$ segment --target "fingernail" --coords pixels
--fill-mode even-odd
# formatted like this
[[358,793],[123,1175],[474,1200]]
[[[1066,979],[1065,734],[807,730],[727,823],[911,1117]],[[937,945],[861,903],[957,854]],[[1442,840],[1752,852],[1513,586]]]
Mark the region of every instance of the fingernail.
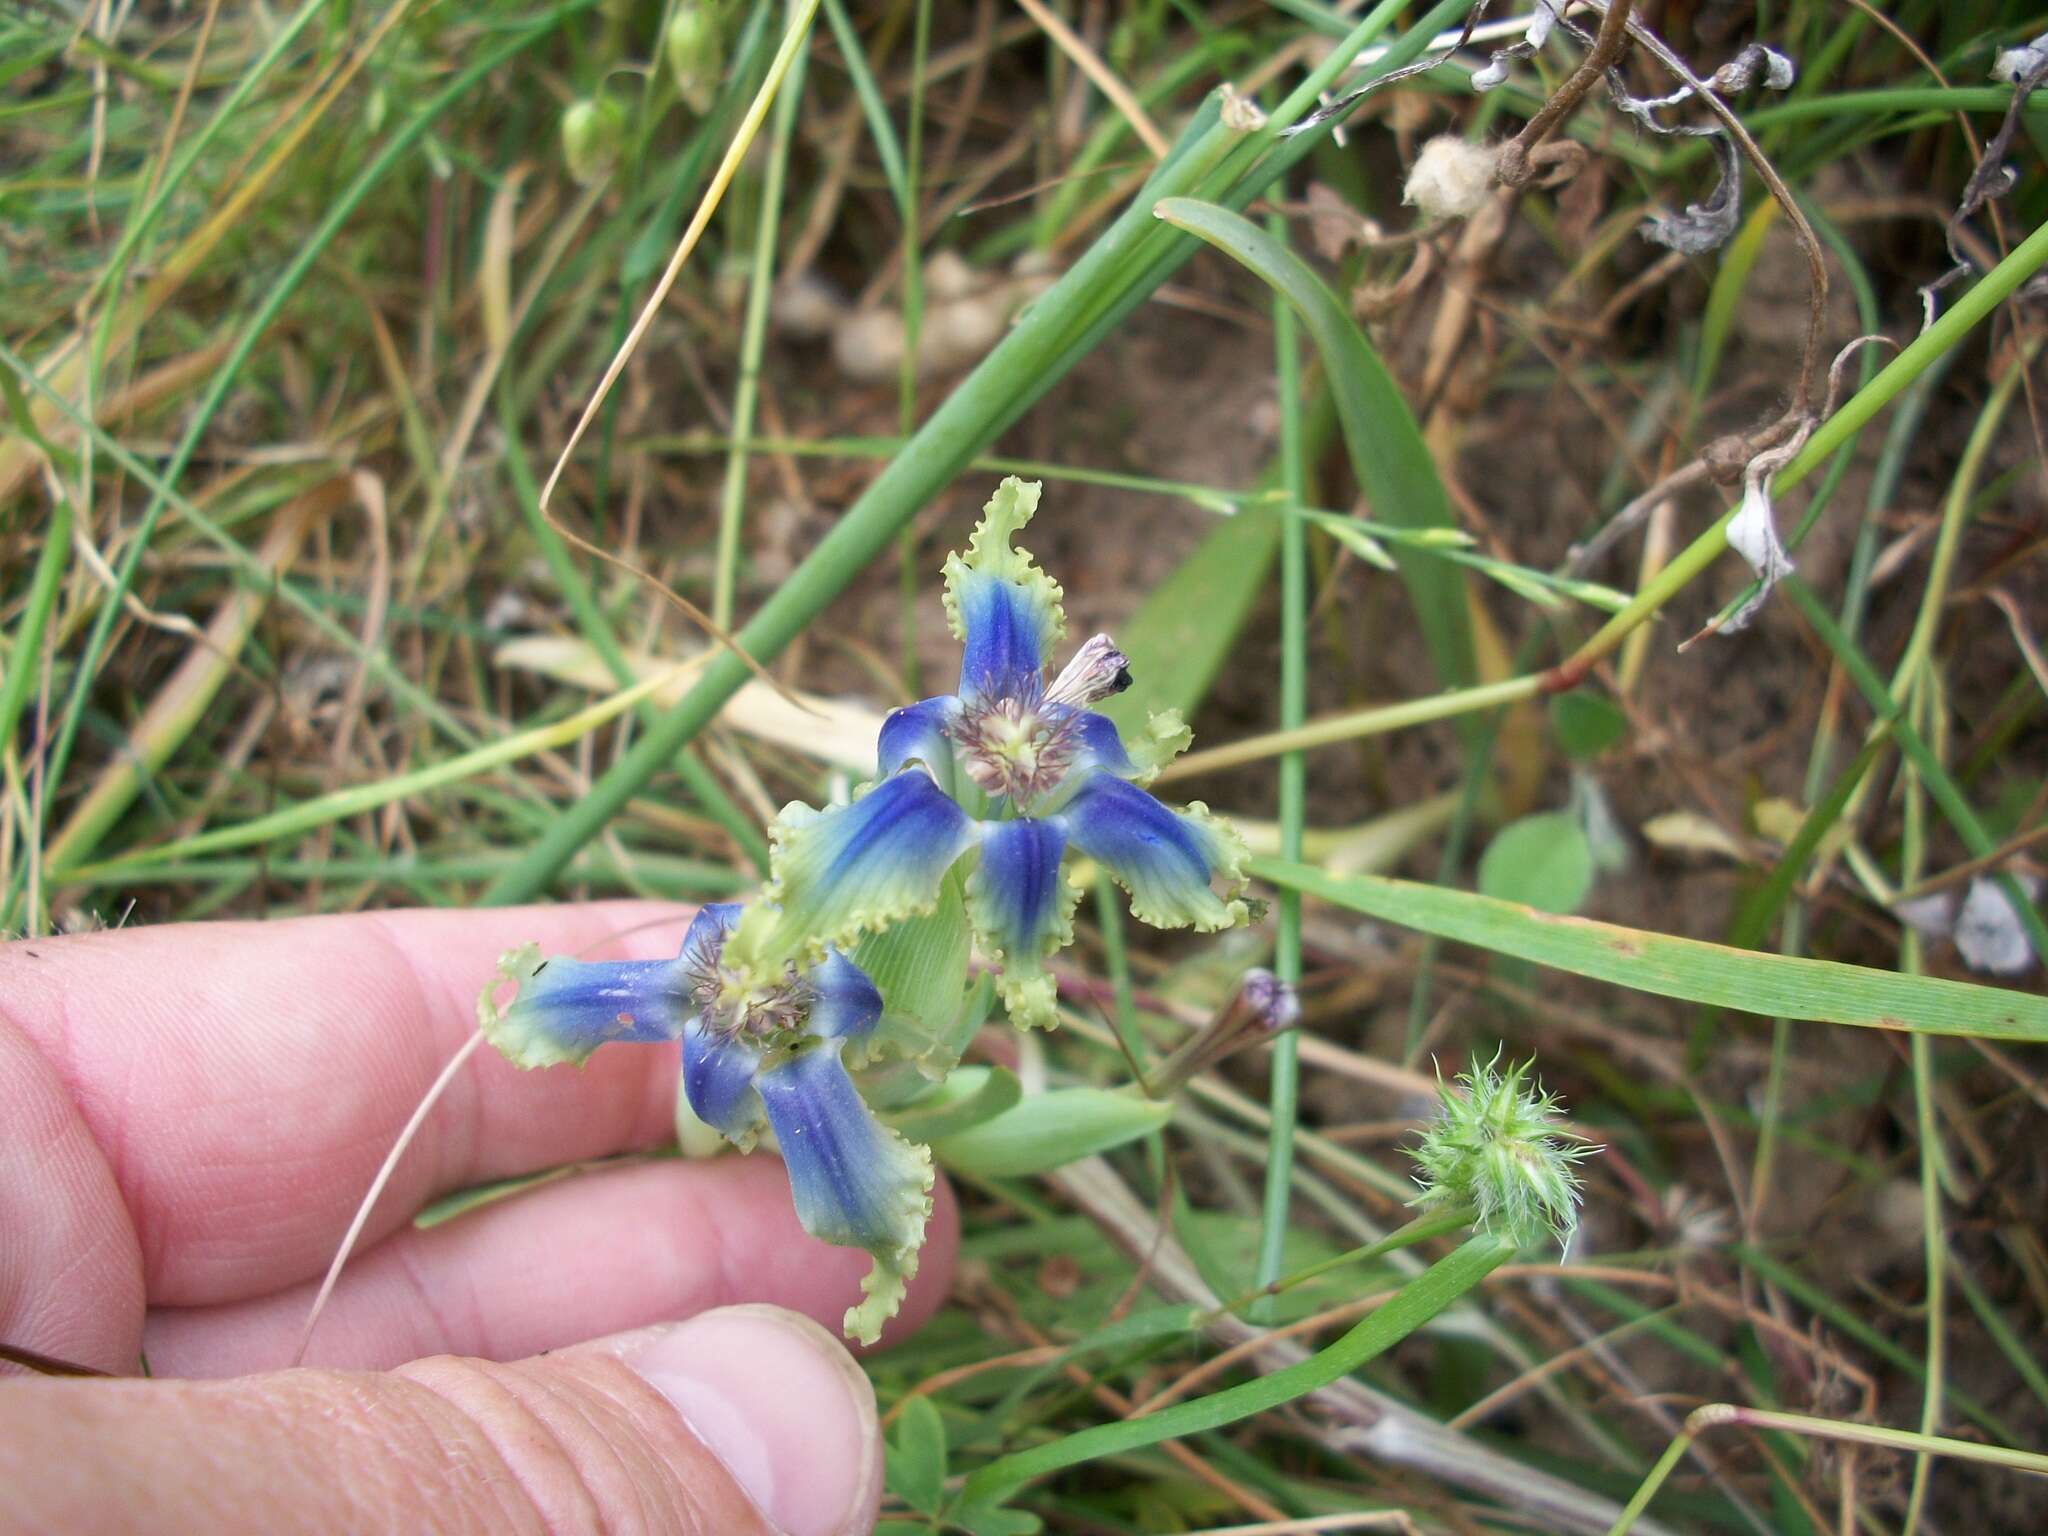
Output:
[[706,1312],[622,1356],[624,1362],[666,1398],[772,1525],[791,1536],[832,1536],[868,1528],[880,1489],[879,1435],[872,1386],[842,1345],[813,1320],[767,1305],[743,1305]]

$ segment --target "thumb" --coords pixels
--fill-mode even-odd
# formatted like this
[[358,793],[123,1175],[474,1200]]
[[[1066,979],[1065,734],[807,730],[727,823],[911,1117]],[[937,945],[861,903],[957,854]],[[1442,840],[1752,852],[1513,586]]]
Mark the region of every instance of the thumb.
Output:
[[508,1365],[438,1356],[383,1373],[297,1370],[216,1382],[13,1379],[0,1382],[0,1528],[86,1532],[150,1528],[324,1532],[338,1529],[645,1532],[668,1536],[835,1536],[872,1530],[881,1486],[880,1440],[871,1385],[839,1342],[806,1317],[768,1305],[736,1306]]

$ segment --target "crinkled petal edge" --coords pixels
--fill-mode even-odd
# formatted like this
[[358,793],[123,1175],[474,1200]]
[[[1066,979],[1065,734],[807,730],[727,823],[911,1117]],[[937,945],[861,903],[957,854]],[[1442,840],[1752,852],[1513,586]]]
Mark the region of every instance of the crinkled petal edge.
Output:
[[899,1311],[909,1284],[918,1272],[922,1246],[933,1208],[935,1167],[929,1147],[913,1142],[884,1125],[882,1131],[901,1153],[916,1163],[921,1175],[921,1207],[915,1218],[915,1241],[881,1251],[871,1251],[872,1266],[862,1281],[863,1301],[847,1310],[842,1320],[842,1333],[864,1345],[874,1345],[883,1326]]
[[956,590],[961,573],[972,571],[1022,586],[1049,616],[1045,645],[1056,645],[1065,633],[1062,586],[1036,565],[1030,551],[1011,545],[1012,538],[1028,524],[1038,508],[1042,484],[1006,476],[989,499],[964,551],[951,553],[944,564],[944,606],[950,630],[964,644],[968,637]]
[[500,955],[494,974],[480,991],[476,1006],[477,1024],[487,1043],[514,1065],[526,1069],[562,1064],[581,1064],[596,1046],[576,1052],[543,1033],[522,1026],[511,1011],[518,998],[517,990],[502,1008],[493,996],[500,985],[509,981],[517,989],[523,989],[547,962],[538,943],[528,942]]
[[975,939],[987,959],[999,966],[993,982],[1012,1023],[1020,1028],[1051,1028],[1057,1025],[1057,981],[1045,963],[1074,942],[1073,918],[1083,891],[1067,877],[1063,866],[1055,875],[1054,909],[1048,930],[1036,954],[1017,955],[1007,945],[1006,938],[987,917],[990,904],[985,870],[978,862],[967,883],[966,907]]

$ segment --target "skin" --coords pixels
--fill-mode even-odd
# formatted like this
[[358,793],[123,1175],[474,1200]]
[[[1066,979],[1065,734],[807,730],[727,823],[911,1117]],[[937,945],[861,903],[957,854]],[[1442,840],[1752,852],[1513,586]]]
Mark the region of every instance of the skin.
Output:
[[[769,1155],[603,1165],[420,1232],[409,1216],[433,1196],[499,1178],[660,1146],[671,1138],[678,1065],[674,1047],[605,1047],[584,1066],[523,1073],[484,1049],[465,1067],[404,1156],[312,1338],[306,1370],[286,1371],[321,1275],[379,1165],[425,1089],[474,1030],[474,999],[501,952],[527,940],[585,959],[673,955],[690,912],[633,902],[567,908],[415,912],[143,929],[0,945],[0,1342],[128,1378],[146,1361],[154,1382],[54,1379],[0,1364],[0,1529],[415,1527],[429,1508],[437,1528],[858,1531],[870,1528],[880,1483],[871,1391],[830,1335],[858,1294],[867,1256],[812,1241],[797,1225],[781,1165]],[[924,1321],[943,1298],[957,1239],[957,1213],[942,1182],[919,1275],[883,1346]],[[774,1492],[779,1421],[810,1429],[807,1470]]]

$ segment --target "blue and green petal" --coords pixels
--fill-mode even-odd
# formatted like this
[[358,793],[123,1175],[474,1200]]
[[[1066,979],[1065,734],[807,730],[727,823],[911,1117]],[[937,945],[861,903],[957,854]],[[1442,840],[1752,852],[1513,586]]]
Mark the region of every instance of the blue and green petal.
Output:
[[887,778],[913,762],[923,762],[943,789],[954,785],[955,756],[946,730],[959,715],[962,707],[959,698],[944,694],[895,709],[885,717],[878,736],[877,753],[879,776]]
[[1197,801],[1177,813],[1134,784],[1100,773],[1091,776],[1055,819],[1072,845],[1098,862],[1129,894],[1132,914],[1152,926],[1211,932],[1245,920],[1248,908],[1239,895],[1245,884],[1246,848],[1236,831]]
[[877,1120],[850,1080],[841,1059],[845,1038],[836,1037],[802,1048],[760,1072],[755,1085],[788,1170],[797,1214],[806,1232],[825,1241],[865,1249],[875,1261],[863,1284],[864,1302],[847,1311],[842,1325],[848,1336],[872,1345],[885,1321],[897,1311],[910,1278],[914,1277],[932,1205],[933,1167],[928,1148],[907,1141]]
[[763,1055],[758,1044],[747,1037],[723,1036],[710,1031],[694,1019],[684,1032],[680,1089],[684,1101],[695,1117],[742,1151],[751,1150],[762,1122],[763,1108],[754,1085]]
[[987,958],[1000,966],[995,984],[1012,1021],[1020,1027],[1051,1027],[1056,1021],[1057,989],[1045,961],[1073,940],[1072,917],[1080,892],[1064,875],[1065,832],[1053,821],[1022,819],[985,825],[979,859],[967,884],[966,907],[978,941]]
[[1011,538],[1029,522],[1039,503],[1040,485],[1013,477],[1005,478],[987,504],[965,552],[950,554],[944,568],[946,610],[953,633],[964,645],[958,695],[967,700],[1014,696],[1040,685],[1046,660],[1066,629],[1061,587],[1036,565],[1028,551],[1011,546]]
[[[680,1040],[692,1014],[682,964],[677,960],[593,962],[542,957],[537,945],[527,945],[501,956],[497,977],[480,995],[477,1008],[479,1026],[489,1043],[515,1065],[528,1068],[583,1061],[600,1045],[619,1041],[652,1042]],[[510,1003],[501,1007],[493,997],[500,981],[512,981],[519,989]]]
[[850,804],[819,813],[797,804],[787,808],[771,833],[771,880],[760,903],[746,910],[727,947],[725,964],[753,985],[770,985],[781,979],[790,963],[810,963],[900,919],[932,910],[945,873],[975,841],[975,824],[921,768],[911,767],[881,780]]

